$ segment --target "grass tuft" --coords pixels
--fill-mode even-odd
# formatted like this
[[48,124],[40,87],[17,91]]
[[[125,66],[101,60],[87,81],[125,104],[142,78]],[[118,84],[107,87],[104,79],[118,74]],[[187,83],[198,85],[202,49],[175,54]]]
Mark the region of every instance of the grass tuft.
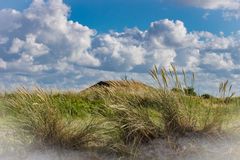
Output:
[[100,141],[98,134],[102,129],[101,127],[102,123],[101,120],[97,122],[93,120],[87,121],[83,119],[66,119],[61,113],[58,107],[53,103],[54,101],[51,95],[43,90],[38,88],[30,92],[23,88],[17,91],[11,99],[6,102],[6,107],[7,111],[11,114],[14,122],[18,128],[20,132],[24,132],[25,135],[31,135],[33,143],[41,144],[45,146],[58,146],[66,148],[74,149],[78,149],[89,145],[93,145]]

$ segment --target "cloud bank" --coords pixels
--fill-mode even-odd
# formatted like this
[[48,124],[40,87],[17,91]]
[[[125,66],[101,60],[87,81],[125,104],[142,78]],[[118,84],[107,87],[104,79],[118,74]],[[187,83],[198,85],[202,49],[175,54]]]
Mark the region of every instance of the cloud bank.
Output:
[[[200,85],[208,88],[217,82],[212,79],[229,79],[236,80],[240,78],[240,31],[227,36],[223,34],[215,35],[209,32],[203,31],[199,31],[189,32],[182,21],[178,20],[174,21],[167,19],[152,22],[146,30],[141,30],[137,28],[129,28],[122,32],[112,32],[99,34],[95,30],[69,19],[70,9],[62,0],[34,0],[28,8],[21,12],[13,9],[6,9],[0,10],[0,23],[5,25],[0,25],[0,88],[5,89],[14,88],[19,85],[39,85],[44,87],[71,88],[75,88],[84,87],[86,84],[93,83],[99,80],[119,78],[127,73],[131,78],[138,78],[144,81],[150,81],[147,72],[155,63],[159,67],[163,66],[167,67],[172,63],[178,67],[183,68],[188,71],[192,71],[203,77],[209,77],[212,81],[204,84],[200,78]],[[239,1],[212,1],[191,1],[185,0],[185,2],[193,5],[197,5],[207,9],[221,8],[221,6],[228,7],[222,9],[229,9],[234,10]]]
[[240,0],[180,0],[180,3],[183,3],[187,5],[193,6],[199,8],[201,8],[209,10],[223,10],[223,17],[226,19],[239,19],[240,17]]

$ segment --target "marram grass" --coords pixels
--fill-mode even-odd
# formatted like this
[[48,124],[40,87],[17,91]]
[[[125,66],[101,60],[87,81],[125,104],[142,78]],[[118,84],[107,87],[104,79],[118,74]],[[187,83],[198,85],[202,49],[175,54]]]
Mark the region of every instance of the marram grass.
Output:
[[[163,139],[170,140],[194,133],[206,135],[222,133],[232,117],[236,118],[239,112],[239,98],[233,96],[231,92],[232,88],[227,82],[220,84],[221,98],[216,98],[212,97],[206,98],[194,94],[194,81],[195,75],[192,73],[191,83],[188,84],[186,74],[183,70],[183,81],[179,78],[175,67],[169,70],[162,68],[159,72],[156,66],[151,72],[152,77],[156,80],[159,87],[155,88],[132,81],[116,81],[107,86],[94,87],[79,93],[77,92],[55,93],[45,91],[39,88],[29,90],[22,88],[13,93],[1,97],[2,105],[0,113],[11,117],[12,122],[21,134],[30,137],[32,143],[44,146],[51,146],[77,150],[92,148],[103,150],[110,152],[127,153],[135,153],[138,147],[158,138]],[[168,144],[174,144],[171,140]]]
[[36,143],[48,146],[58,146],[73,149],[77,149],[91,145],[99,144],[101,140],[99,137],[98,133],[100,133],[102,129],[101,125],[103,124],[102,120],[95,121],[93,117],[83,119],[79,118],[66,118],[61,111],[56,105],[52,95],[38,88],[38,89],[29,92],[25,89],[20,89],[14,93],[14,96],[9,99],[5,102],[7,112],[12,115],[13,121],[16,125],[20,132],[23,132],[27,135],[31,135],[33,138],[33,143]]

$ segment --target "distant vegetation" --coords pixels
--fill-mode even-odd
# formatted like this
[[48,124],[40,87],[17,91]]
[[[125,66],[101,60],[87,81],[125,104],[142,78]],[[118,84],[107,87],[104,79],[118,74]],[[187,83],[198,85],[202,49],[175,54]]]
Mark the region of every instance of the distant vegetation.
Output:
[[3,95],[0,99],[2,105],[0,115],[10,117],[18,132],[24,133],[24,135],[29,137],[31,143],[38,144],[42,146],[55,146],[70,149],[92,149],[103,150],[110,153],[116,153],[120,155],[131,155],[137,151],[138,147],[155,139],[159,138],[167,140],[172,148],[177,149],[177,145],[174,140],[179,137],[183,137],[187,134],[218,135],[223,132],[227,125],[228,121],[240,112],[239,98],[235,97],[231,86],[228,81],[221,83],[219,89],[220,97],[214,97],[208,94],[198,95],[194,89],[194,82],[195,76],[193,73],[189,79],[184,71],[182,71],[183,78],[180,78],[176,68],[172,65],[169,70],[162,68],[160,71],[156,66],[149,72],[156,82],[158,86],[154,88],[139,82],[126,80],[118,81],[109,81],[95,85],[81,92],[53,92],[47,91],[37,88],[30,91],[26,89],[22,88],[10,94]]

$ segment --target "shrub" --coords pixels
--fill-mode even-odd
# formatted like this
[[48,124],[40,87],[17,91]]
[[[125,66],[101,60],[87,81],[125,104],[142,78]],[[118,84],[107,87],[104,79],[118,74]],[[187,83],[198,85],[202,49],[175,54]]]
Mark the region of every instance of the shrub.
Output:
[[202,94],[201,97],[205,99],[215,98],[212,96],[213,95],[208,94]]
[[188,88],[184,88],[184,93],[187,95],[192,96],[196,96],[197,94],[194,90],[194,88],[192,87],[186,87]]

